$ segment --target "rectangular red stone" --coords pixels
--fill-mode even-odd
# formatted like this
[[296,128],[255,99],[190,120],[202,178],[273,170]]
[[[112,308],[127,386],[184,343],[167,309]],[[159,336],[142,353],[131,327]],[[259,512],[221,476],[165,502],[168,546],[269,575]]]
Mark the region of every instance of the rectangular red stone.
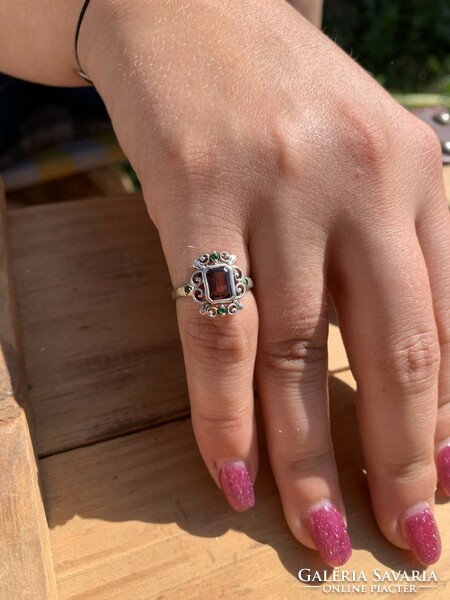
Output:
[[206,273],[206,278],[211,301],[218,301],[228,299],[232,297],[234,292],[232,282],[232,272],[225,267],[217,267],[213,268],[209,268]]

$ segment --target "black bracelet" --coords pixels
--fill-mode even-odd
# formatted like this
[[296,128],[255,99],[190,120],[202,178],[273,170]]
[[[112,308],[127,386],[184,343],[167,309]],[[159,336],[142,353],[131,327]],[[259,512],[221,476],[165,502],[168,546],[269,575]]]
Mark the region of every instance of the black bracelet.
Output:
[[77,74],[79,75],[89,82],[92,83],[91,79],[85,73],[80,64],[78,53],[78,41],[81,27],[86,10],[91,0],[84,0],[84,3],[80,12],[76,28],[75,37],[75,54],[78,66]]

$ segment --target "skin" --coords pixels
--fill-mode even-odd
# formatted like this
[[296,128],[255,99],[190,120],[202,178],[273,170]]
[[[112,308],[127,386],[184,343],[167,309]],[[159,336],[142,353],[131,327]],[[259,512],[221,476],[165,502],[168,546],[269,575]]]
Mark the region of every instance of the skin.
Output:
[[[436,478],[433,450],[450,436],[450,221],[442,182],[440,146],[432,131],[399,106],[366,72],[283,0],[242,0],[238,3],[221,0],[128,0],[95,0],[88,8],[79,41],[80,61],[106,103],[120,143],[140,177],[149,214],[158,229],[174,288],[190,279],[192,259],[214,249],[236,253],[239,266],[253,277],[256,286],[243,297],[244,309],[232,317],[211,319],[198,313],[199,306],[191,300],[177,300],[177,314],[185,359],[194,430],[206,466],[219,486],[219,466],[230,460],[244,460],[255,480],[258,466],[253,387],[254,375],[263,412],[268,450],[289,527],[303,545],[315,547],[301,519],[315,503],[329,498],[345,515],[330,439],[327,388],[327,307],[329,293],[336,306],[352,370],[358,383],[357,411],[374,513],[382,532],[394,545],[409,548],[401,527],[403,514],[422,501],[433,507]],[[27,61],[27,44],[16,34],[16,51],[8,57],[8,30],[4,24],[2,70],[36,81],[73,85],[83,83],[73,74],[76,66],[69,33],[57,35],[62,45],[59,62],[47,47],[35,49],[31,68]],[[0,1],[0,16],[7,14],[6,2]]]

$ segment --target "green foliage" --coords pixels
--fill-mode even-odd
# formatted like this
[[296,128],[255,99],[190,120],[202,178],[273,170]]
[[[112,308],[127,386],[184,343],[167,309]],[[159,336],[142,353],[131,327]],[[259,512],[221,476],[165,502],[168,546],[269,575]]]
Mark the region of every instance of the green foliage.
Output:
[[325,32],[340,45],[390,90],[403,92],[408,91],[431,91],[450,94],[450,0],[325,0],[324,23]]

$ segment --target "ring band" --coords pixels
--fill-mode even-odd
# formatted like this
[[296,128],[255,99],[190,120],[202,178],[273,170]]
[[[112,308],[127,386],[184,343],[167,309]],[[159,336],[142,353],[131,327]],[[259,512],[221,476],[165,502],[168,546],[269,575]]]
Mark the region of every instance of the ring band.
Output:
[[202,304],[199,313],[214,317],[220,315],[235,314],[238,310],[242,310],[244,306],[240,301],[248,289],[253,288],[253,280],[248,276],[244,275],[241,269],[236,264],[236,256],[224,251],[219,252],[214,251],[209,254],[206,253],[193,261],[194,271],[189,282],[172,290],[172,299],[191,297],[197,302]]

